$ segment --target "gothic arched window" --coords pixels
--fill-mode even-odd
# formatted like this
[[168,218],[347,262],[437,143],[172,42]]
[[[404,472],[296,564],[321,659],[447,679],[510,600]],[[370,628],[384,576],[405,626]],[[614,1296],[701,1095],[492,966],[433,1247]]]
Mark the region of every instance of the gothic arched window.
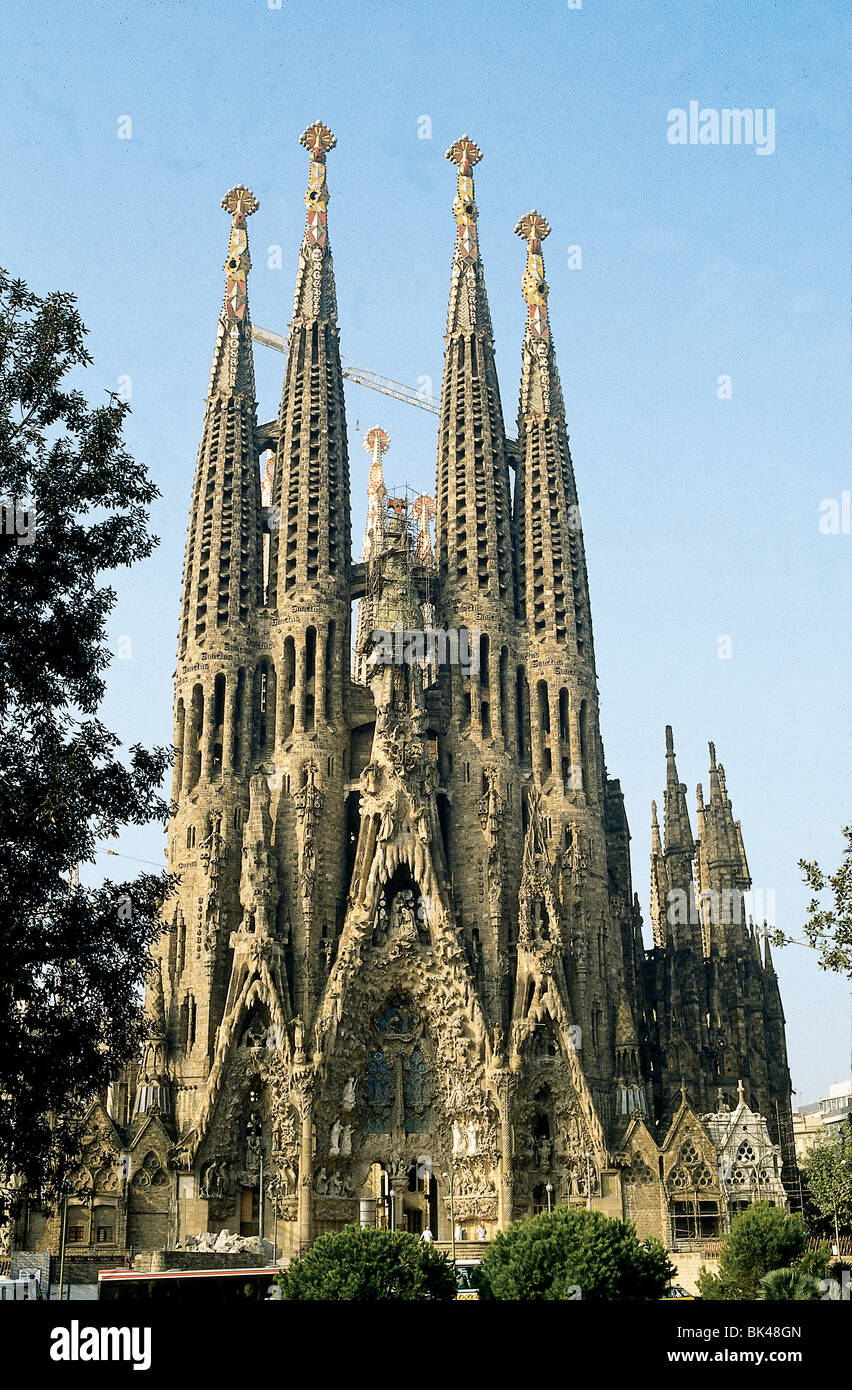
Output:
[[425,1132],[428,1127],[428,1112],[430,1100],[428,1070],[421,1051],[418,1045],[405,1063],[403,1073],[403,1091],[405,1114],[405,1128],[407,1133]]
[[366,1090],[367,1108],[366,1127],[369,1132],[380,1133],[390,1133],[391,1081],[386,1059],[381,1049],[377,1049],[368,1057],[366,1069]]

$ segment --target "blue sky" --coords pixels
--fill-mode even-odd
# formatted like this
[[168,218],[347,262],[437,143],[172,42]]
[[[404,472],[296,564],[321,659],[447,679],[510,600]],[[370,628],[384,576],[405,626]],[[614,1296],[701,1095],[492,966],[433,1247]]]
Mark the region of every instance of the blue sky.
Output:
[[[251,221],[253,322],[285,333],[289,321],[308,160],[297,139],[308,122],[321,117],[339,138],[327,165],[343,352],[369,368],[414,385],[427,376],[439,391],[453,229],[454,173],[443,152],[464,131],[484,150],[476,175],[480,231],[507,422],[516,416],[524,305],[519,292],[524,250],[512,227],[534,205],[554,229],[544,248],[553,323],[583,513],[608,769],[621,779],[632,828],[634,880],[647,909],[650,800],[664,788],[664,724],[673,724],[682,781],[707,785],[707,739],[716,740],[757,887],[776,893],[777,924],[796,934],[808,899],[795,862],[804,855],[834,868],[850,813],[850,535],[821,533],[819,504],[852,489],[846,442],[848,407],[847,34],[841,0],[782,5],[765,0],[661,3],[479,0],[270,7],[269,0],[113,4],[24,0],[0,18],[5,53],[0,230],[3,264],[38,290],[73,289],[90,332],[89,398],[130,377],[133,412],[127,438],[162,490],[153,521],[163,543],[150,561],[118,579],[111,638],[130,637],[132,656],[113,662],[104,716],[125,742],[169,743],[180,578],[188,505],[223,281],[228,222],[218,202],[235,181],[250,185],[262,205]],[[849,986],[819,971],[805,947],[777,955],[797,1102],[812,1101],[850,1069]],[[434,489],[435,418],[354,386],[348,392],[355,553],[360,553],[368,459],[360,444],[373,423],[391,432],[387,479]],[[667,112],[696,100],[702,108],[774,109],[777,148],[670,145]],[[256,350],[261,419],[276,414],[284,359]],[[163,836],[157,827],[128,831],[116,847],[128,856],[162,862]],[[731,376],[731,399],[718,399],[721,376]],[[131,117],[131,139],[118,139],[121,117]],[[569,247],[582,247],[582,268],[572,268]]]

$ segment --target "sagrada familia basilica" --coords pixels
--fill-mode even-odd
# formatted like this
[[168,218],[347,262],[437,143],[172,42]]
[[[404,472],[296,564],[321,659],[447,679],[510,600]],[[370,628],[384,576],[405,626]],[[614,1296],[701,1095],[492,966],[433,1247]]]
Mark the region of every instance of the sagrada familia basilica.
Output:
[[[297,1252],[320,1233],[357,1222],[483,1238],[556,1203],[575,1203],[628,1219],[672,1248],[724,1232],[732,1212],[758,1197],[784,1203],[792,1123],[784,1019],[775,971],[743,905],[751,882],[740,828],[712,744],[708,793],[692,822],[667,729],[663,829],[653,820],[649,947],[633,887],[623,791],[606,769],[600,727],[590,600],[578,499],[550,321],[542,248],[551,228],[536,210],[518,221],[520,289],[526,304],[516,439],[505,429],[479,238],[473,171],[482,154],[466,135],[448,150],[457,178],[434,499],[385,486],[388,435],[378,426],[364,440],[371,454],[363,559],[352,559],[347,429],[328,214],[327,158],[336,138],[318,121],[301,136],[309,158],[307,204],[278,419],[259,424],[248,297],[248,222],[259,202],[241,185],[223,199],[232,230],[189,522],[175,685],[175,761],[167,862],[178,880],[146,997],[151,1034],[143,1055],[90,1109],[82,1192],[69,1219],[69,1240],[79,1253],[182,1252],[205,1231],[274,1237],[277,1254]],[[18,1242],[35,1249],[35,1225]]]

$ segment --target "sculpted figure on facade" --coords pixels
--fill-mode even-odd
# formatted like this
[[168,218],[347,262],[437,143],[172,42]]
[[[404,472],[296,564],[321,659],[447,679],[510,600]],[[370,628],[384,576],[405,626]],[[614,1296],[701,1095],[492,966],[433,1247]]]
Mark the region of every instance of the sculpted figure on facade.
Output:
[[325,794],[317,783],[317,765],[313,759],[308,759],[304,766],[305,783],[293,796],[301,831],[299,879],[302,898],[307,901],[311,899],[316,875],[316,837],[318,820],[325,802]]

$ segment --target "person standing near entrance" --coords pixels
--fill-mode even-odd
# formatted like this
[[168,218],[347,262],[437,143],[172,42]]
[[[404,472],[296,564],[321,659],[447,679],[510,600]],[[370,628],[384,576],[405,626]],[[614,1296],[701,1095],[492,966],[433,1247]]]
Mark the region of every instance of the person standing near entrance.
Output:
[[460,1223],[457,1223],[455,1228],[454,1237],[455,1241],[459,1242],[464,1240],[464,1233]]
[[419,1238],[421,1242],[428,1243],[433,1243],[434,1238],[430,1228],[426,1226]]

